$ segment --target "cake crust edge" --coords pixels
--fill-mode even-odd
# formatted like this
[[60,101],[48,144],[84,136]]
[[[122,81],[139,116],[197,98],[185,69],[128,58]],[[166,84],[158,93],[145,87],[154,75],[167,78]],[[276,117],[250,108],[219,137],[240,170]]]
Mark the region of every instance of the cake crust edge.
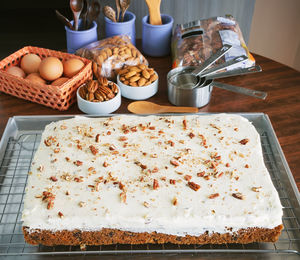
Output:
[[30,244],[36,245],[40,244],[48,246],[63,245],[70,245],[74,246],[79,245],[100,245],[123,244],[162,244],[166,243],[179,244],[216,244],[235,243],[244,244],[256,242],[276,242],[281,233],[284,225],[279,225],[273,229],[263,228],[253,228],[241,229],[236,232],[230,232],[222,234],[218,233],[205,233],[199,236],[194,236],[188,235],[184,236],[180,236],[165,234],[155,232],[149,233],[145,232],[139,233],[114,229],[104,228],[99,231],[90,231],[72,230],[74,231],[67,230],[57,231],[34,229],[24,226],[23,231],[25,241]]

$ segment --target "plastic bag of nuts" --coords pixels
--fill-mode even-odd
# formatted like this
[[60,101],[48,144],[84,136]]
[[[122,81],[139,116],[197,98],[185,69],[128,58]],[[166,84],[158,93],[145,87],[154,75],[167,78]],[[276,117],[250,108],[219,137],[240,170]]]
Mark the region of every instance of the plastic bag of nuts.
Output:
[[172,56],[173,60],[172,67],[174,68],[180,66],[198,66],[204,62],[208,58],[225,44],[229,44],[233,46],[225,55],[225,56],[217,61],[216,64],[233,59],[238,56],[243,55],[248,56],[248,59],[241,63],[232,66],[228,69],[244,68],[254,66],[255,60],[249,51],[244,41],[242,33],[238,24],[232,16],[227,16],[225,17],[215,17],[202,20],[198,20],[185,24],[181,24],[176,26],[172,40]]
[[139,64],[141,65],[133,66],[129,66],[124,68],[119,71],[119,78],[120,80],[123,84],[135,87],[140,87],[149,85],[155,81],[158,77],[157,73],[155,72],[153,68],[149,68],[149,67],[143,64]]
[[78,50],[77,50],[76,54],[82,57],[84,57],[93,61],[93,71],[95,76],[97,74],[110,79],[115,80],[119,70],[127,66],[132,66],[140,64],[148,65],[148,62],[145,58],[130,41],[129,37],[125,35],[120,35],[112,37],[92,43]]
[[118,92],[118,88],[115,83],[111,82],[110,82],[104,77],[99,77],[98,80],[92,80],[88,82],[82,87],[79,90],[79,95],[84,99],[88,101],[95,102],[100,102],[107,101],[115,97],[115,96]]

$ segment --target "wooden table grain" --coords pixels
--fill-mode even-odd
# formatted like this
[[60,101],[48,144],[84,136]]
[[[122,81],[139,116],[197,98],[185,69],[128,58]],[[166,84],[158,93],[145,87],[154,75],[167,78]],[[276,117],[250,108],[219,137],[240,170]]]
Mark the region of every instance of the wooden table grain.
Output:
[[[300,86],[300,73],[288,67],[259,55],[254,55],[258,64],[262,66],[263,72],[254,74],[223,79],[219,81],[234,85],[267,92],[268,96],[266,100],[261,100],[216,88],[214,89],[210,103],[206,106],[200,109],[199,112],[261,112],[265,113],[269,116],[298,188],[300,190]],[[82,114],[75,103],[66,111],[59,111],[5,94],[0,92],[0,136],[2,136],[4,129],[9,118],[16,115],[47,115],[70,114]],[[171,57],[155,58],[147,57],[151,67],[155,68],[159,75],[159,90],[157,94],[148,100],[163,105],[170,105],[167,96],[167,91],[166,76],[171,67]],[[127,106],[131,101],[122,97],[122,106],[114,113],[129,113]]]

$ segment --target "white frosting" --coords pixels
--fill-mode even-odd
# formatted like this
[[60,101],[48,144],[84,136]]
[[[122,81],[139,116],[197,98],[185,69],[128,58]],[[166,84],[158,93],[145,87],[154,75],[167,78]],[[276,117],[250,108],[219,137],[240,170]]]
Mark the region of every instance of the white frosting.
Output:
[[[117,116],[110,118],[87,118],[79,117],[49,124],[43,133],[40,145],[35,155],[28,181],[22,218],[24,226],[55,231],[79,229],[93,231],[109,228],[135,232],[157,232],[182,236],[187,235],[200,235],[207,231],[223,233],[250,227],[273,228],[282,224],[282,206],[269,174],[264,164],[259,134],[248,120],[240,116],[234,115],[221,114],[206,116],[193,115],[168,117],[162,116]],[[55,196],[53,207],[46,209],[50,200],[42,200],[44,191],[49,191]],[[191,182],[201,186],[196,192],[188,184],[185,175],[191,175]],[[56,138],[49,147],[43,142],[51,136]],[[98,154],[92,155],[90,145],[98,149]],[[244,199],[235,198],[232,193],[241,193]],[[211,178],[196,176],[203,171]],[[154,179],[158,181],[159,187],[153,190]],[[211,164],[211,160],[219,163],[214,170]],[[79,167],[73,163],[78,160],[84,162]],[[171,164],[172,159],[180,163],[177,167]],[[250,140],[245,144],[239,142],[244,139]],[[150,173],[156,166],[159,172]],[[208,198],[213,194],[220,194],[215,198]],[[187,126],[184,130],[183,120],[187,121]],[[137,132],[129,130],[136,125]],[[129,140],[123,141],[119,139],[124,136]],[[175,180],[176,184],[170,184],[170,179]],[[112,144],[116,150],[108,149]],[[58,181],[50,180],[53,175]],[[146,126],[143,131],[139,124]],[[122,201],[124,193],[127,201]],[[104,162],[108,163],[107,167],[102,166]],[[99,142],[95,141],[99,133]],[[94,188],[98,179],[99,185]],[[95,170],[88,170],[92,166]],[[81,178],[83,182],[76,182]]]

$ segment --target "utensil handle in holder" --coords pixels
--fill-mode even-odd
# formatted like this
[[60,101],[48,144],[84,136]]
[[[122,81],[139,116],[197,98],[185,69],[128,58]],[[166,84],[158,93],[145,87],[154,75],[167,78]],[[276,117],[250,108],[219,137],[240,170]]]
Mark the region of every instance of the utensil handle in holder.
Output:
[[241,94],[247,95],[250,96],[261,99],[266,99],[267,95],[267,93],[265,92],[254,90],[249,89],[241,87],[239,87],[223,83],[217,82],[213,82],[212,85],[219,88],[227,90]]

